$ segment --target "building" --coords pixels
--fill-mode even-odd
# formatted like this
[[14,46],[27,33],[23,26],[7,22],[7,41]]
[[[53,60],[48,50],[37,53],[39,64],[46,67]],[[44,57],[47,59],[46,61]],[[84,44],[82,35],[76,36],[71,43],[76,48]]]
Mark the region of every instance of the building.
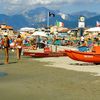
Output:
[[1,24],[0,27],[0,35],[4,35],[4,33],[8,33],[9,37],[10,36],[14,35],[14,31],[12,26],[9,26],[5,24]]

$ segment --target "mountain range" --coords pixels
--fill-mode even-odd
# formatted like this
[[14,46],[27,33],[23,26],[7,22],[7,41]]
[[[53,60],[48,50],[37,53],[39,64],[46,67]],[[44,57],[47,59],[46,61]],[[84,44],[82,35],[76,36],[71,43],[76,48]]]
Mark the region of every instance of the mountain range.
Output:
[[84,16],[86,20],[85,19],[86,23],[86,26],[89,27],[94,27],[96,25],[96,21],[100,21],[100,14],[98,14],[94,12],[82,11],[74,13],[68,14],[64,14],[66,15],[65,19],[62,18],[60,14],[62,13],[61,11],[57,10],[51,10],[47,8],[43,7],[37,7],[39,8],[32,9],[28,11],[23,12],[20,14],[14,15],[10,15],[0,14],[0,24],[6,24],[14,27],[15,30],[17,30],[23,27],[36,27],[34,28],[42,27],[46,27],[47,25],[47,18],[48,12],[50,12],[56,15],[55,16],[54,18],[53,16],[49,17],[50,24],[49,22],[50,27],[51,25],[55,25],[56,24],[56,20],[57,21],[63,22],[65,27],[72,28],[76,28],[78,25],[78,20],[80,16]]

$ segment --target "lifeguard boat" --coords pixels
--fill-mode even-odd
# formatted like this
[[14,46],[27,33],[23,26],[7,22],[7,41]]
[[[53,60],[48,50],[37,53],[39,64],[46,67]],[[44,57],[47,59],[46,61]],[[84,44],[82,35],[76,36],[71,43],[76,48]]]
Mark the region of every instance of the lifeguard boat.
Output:
[[100,46],[94,46],[92,51],[90,52],[83,52],[75,50],[65,50],[66,53],[68,57],[69,57],[74,60],[86,62],[95,63],[96,64],[100,64]]
[[62,51],[52,52],[50,48],[49,47],[45,47],[47,48],[44,48],[44,52],[32,52],[24,51],[24,56],[39,57],[37,58],[46,57],[55,57],[66,56],[66,55],[65,51]]

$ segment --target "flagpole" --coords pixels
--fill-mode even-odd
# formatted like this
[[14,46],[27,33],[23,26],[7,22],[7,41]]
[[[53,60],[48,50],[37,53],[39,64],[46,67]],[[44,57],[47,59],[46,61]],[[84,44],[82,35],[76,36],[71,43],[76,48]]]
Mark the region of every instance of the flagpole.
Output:
[[49,27],[49,13],[48,11],[47,18],[47,27]]

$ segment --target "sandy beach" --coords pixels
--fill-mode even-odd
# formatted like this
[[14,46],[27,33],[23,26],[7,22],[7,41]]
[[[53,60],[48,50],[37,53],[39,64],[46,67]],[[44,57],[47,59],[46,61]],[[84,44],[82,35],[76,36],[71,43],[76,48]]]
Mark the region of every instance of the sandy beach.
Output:
[[85,72],[91,72],[91,74],[96,76],[100,76],[100,65],[96,65],[92,63],[86,63],[78,61],[75,61],[71,59],[68,57],[53,57],[49,58],[44,58],[38,59],[38,58],[34,60],[37,60],[41,62],[51,62],[48,64],[44,66],[50,66],[51,67],[52,66],[53,67],[65,69],[70,70],[80,71]]
[[67,57],[63,57],[47,58],[38,58],[22,57],[21,61],[18,61],[15,59],[14,58],[10,59],[9,64],[5,64],[1,63],[0,66],[0,99],[3,100],[99,100],[100,98],[100,94],[99,96],[100,90],[100,77],[98,76],[93,76],[95,75],[99,75],[99,65],[95,65],[86,63],[78,62],[72,60]]

